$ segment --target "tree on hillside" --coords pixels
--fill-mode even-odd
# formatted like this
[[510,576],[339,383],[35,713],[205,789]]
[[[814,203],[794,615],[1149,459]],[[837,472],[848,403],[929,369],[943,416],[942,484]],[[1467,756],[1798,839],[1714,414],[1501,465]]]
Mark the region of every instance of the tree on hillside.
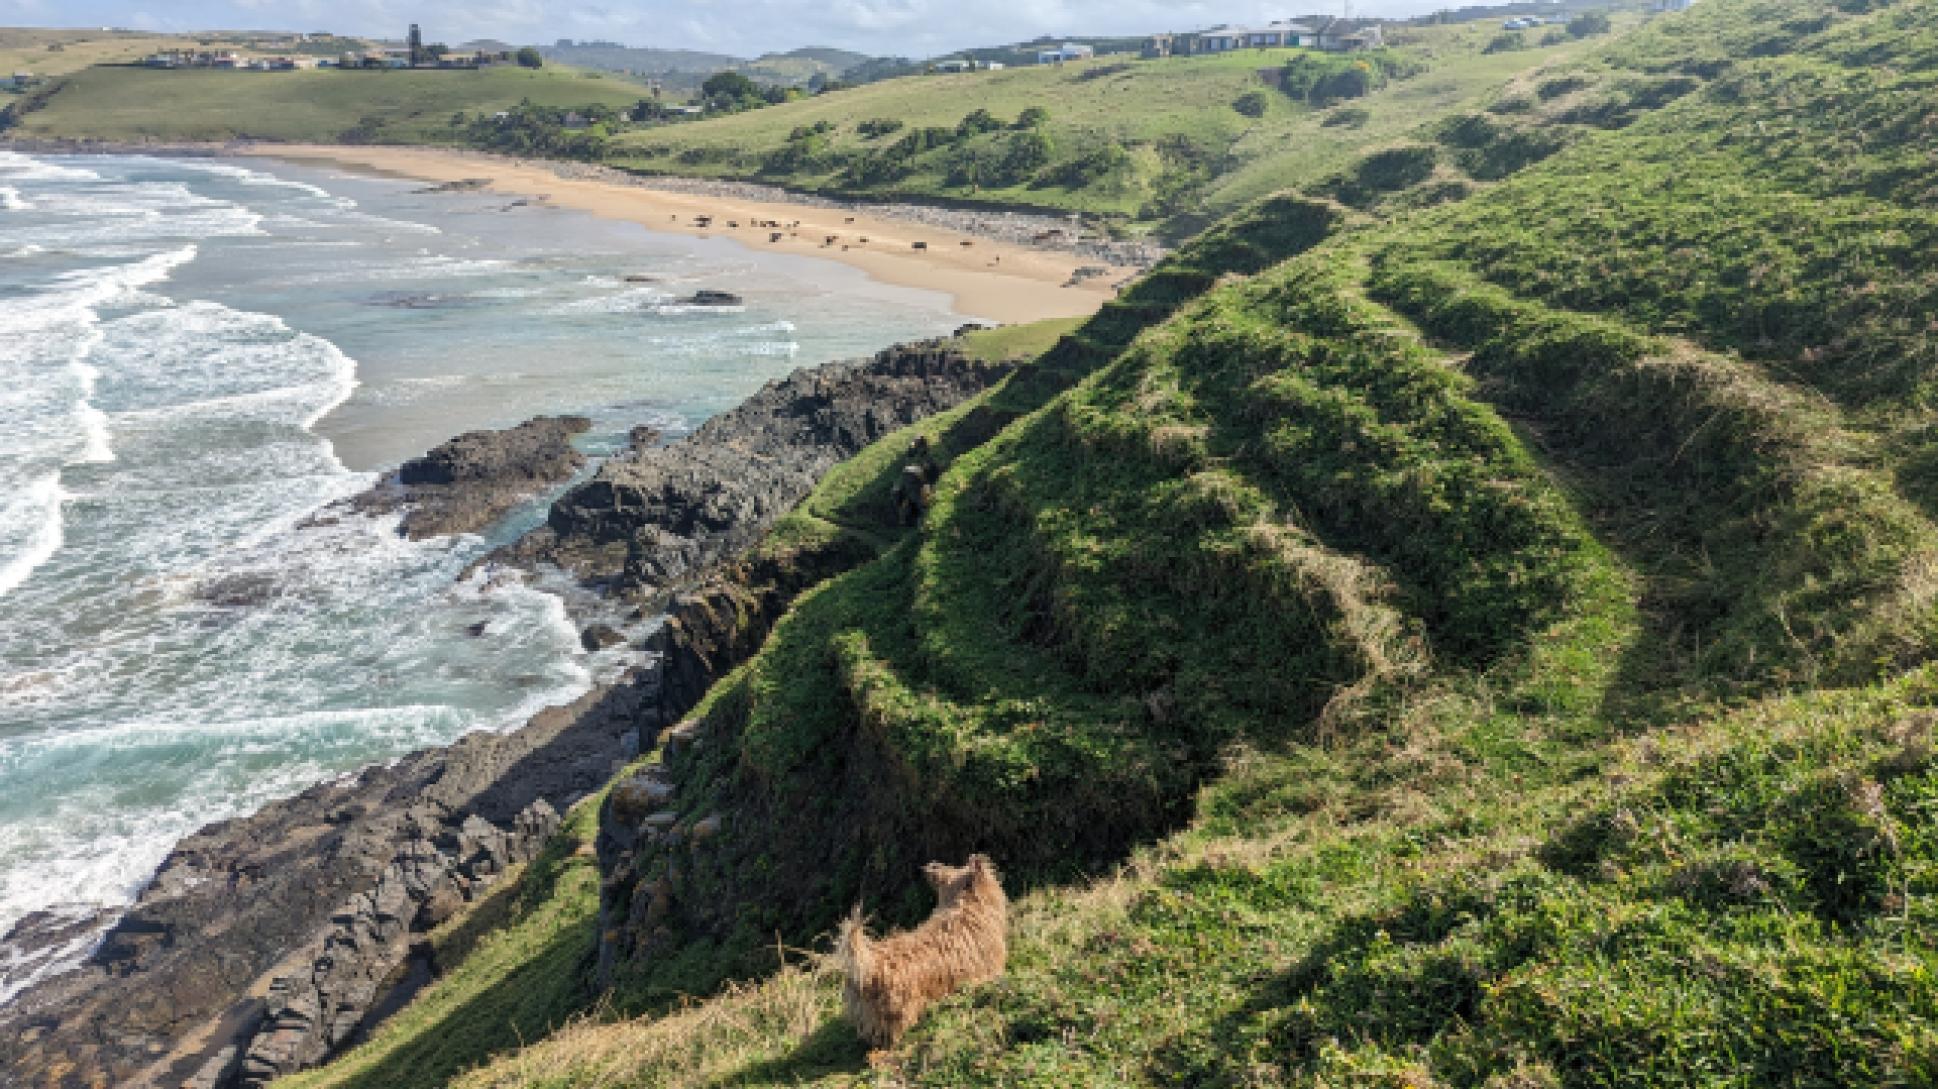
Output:
[[543,67],[543,59],[536,47],[526,46],[517,51],[515,58],[519,65],[526,68],[537,69]]
[[756,83],[742,73],[731,71],[722,71],[708,78],[702,85],[702,95],[709,100],[720,99],[738,101],[760,97],[760,89]]
[[964,117],[957,127],[957,139],[966,139],[984,133],[999,131],[1004,127],[988,110],[979,108]]

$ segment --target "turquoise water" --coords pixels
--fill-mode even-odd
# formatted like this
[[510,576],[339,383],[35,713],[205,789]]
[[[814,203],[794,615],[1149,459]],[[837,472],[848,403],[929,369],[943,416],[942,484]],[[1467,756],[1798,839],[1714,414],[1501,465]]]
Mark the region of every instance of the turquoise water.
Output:
[[[478,729],[502,729],[580,693],[623,660],[585,654],[557,596],[517,582],[456,579],[491,541],[403,542],[388,519],[306,524],[319,508],[367,487],[377,471],[467,428],[508,425],[543,411],[593,416],[588,452],[609,451],[638,422],[679,434],[792,368],[944,331],[958,322],[943,296],[879,286],[845,267],[649,231],[482,194],[427,194],[411,183],[278,165],[137,157],[29,157],[0,151],[0,932],[31,911],[75,912],[127,903],[180,835],[328,778]],[[86,953],[80,941],[52,962],[0,961],[0,1002],[30,979]],[[743,308],[690,308],[676,300],[704,286],[745,296]]]

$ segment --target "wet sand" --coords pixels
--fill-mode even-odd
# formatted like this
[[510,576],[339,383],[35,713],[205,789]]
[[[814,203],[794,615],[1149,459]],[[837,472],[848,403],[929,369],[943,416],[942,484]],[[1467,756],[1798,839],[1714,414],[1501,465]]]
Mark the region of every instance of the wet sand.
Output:
[[[437,184],[483,179],[480,190],[537,200],[607,218],[636,222],[650,229],[741,241],[754,249],[825,258],[850,265],[883,283],[946,293],[959,313],[995,322],[1018,323],[1091,314],[1115,294],[1113,285],[1132,272],[1122,268],[1073,284],[1072,273],[1090,262],[1074,254],[1001,242],[898,219],[811,205],[669,191],[650,186],[562,176],[549,164],[446,149],[291,145],[267,145],[246,150],[246,154],[381,173]],[[708,227],[697,222],[700,216],[712,216]],[[755,223],[780,223],[783,227],[761,227]]]

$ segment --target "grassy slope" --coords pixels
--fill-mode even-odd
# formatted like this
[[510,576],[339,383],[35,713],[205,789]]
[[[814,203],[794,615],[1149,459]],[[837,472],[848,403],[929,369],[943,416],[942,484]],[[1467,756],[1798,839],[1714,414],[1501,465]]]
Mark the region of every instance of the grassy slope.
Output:
[[479,113],[509,108],[526,98],[545,106],[570,107],[602,102],[615,107],[629,106],[641,97],[641,88],[614,77],[554,67],[537,70],[503,67],[472,71],[305,71],[269,73],[98,67],[75,73],[45,95],[40,107],[25,113],[15,131],[22,136],[81,138],[126,141],[181,141],[244,138],[300,142],[333,142],[368,120],[366,142],[452,143],[462,135],[448,123],[455,112]]
[[956,125],[971,108],[984,108],[1006,122],[1033,105],[1050,110],[1049,134],[1059,161],[1109,142],[1132,148],[1135,172],[1119,183],[1082,187],[978,189],[947,185],[942,152],[933,153],[923,170],[883,191],[1126,215],[1137,215],[1153,198],[1165,172],[1179,169],[1152,149],[1167,138],[1190,140],[1219,179],[1206,187],[1192,210],[1215,216],[1280,188],[1307,182],[1336,167],[1345,158],[1490,90],[1518,71],[1577,52],[1580,44],[1487,55],[1480,52],[1491,33],[1479,25],[1415,29],[1405,50],[1430,65],[1428,70],[1353,104],[1369,111],[1365,126],[1324,125],[1325,115],[1272,93],[1265,116],[1249,119],[1231,107],[1242,94],[1262,88],[1255,71],[1283,64],[1297,50],[1261,50],[1232,55],[1154,60],[1114,57],[1079,64],[897,79],[764,110],[630,134],[619,141],[616,162],[654,171],[715,176],[756,177],[804,188],[842,187],[836,174],[814,169],[761,175],[760,159],[785,143],[794,128],[826,122],[836,127],[831,146],[839,152],[891,144],[904,133],[870,139],[855,130],[865,120],[895,117],[911,128]]
[[[734,966],[756,980],[664,1017],[590,1016],[461,1080],[469,1088],[747,1084],[1594,1086],[1923,1085],[1938,1080],[1938,792],[1933,459],[1929,168],[1938,14],[1909,0],[1828,12],[1802,0],[1712,0],[1566,72],[1541,78],[1316,187],[1354,207],[1281,198],[1205,237],[984,401],[929,424],[950,468],[914,532],[873,523],[878,558],[802,598],[761,655],[708,697],[706,742],[677,764],[687,814],[724,813],[727,832],[704,847],[644,854],[633,868],[675,886],[670,933],[643,933],[621,996],[662,996]],[[1006,861],[1019,899],[1009,975],[945,1003],[876,1069],[837,1020],[834,982],[807,964],[774,971],[773,934],[806,945],[857,897],[894,922],[921,916],[913,864],[974,847]],[[792,521],[796,541],[866,522],[909,439],[899,435],[844,469]],[[1008,399],[993,440],[970,442],[978,409]],[[1038,375],[1088,373],[1047,402]]]
[[29,72],[42,76],[63,75],[94,65],[125,63],[160,50],[198,47],[194,38],[125,31],[101,31],[23,28],[0,28],[0,73]]

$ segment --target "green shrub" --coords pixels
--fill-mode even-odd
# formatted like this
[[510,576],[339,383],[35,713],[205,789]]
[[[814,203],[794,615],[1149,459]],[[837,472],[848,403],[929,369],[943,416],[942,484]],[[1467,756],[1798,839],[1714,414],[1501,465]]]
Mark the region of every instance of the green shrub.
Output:
[[1233,102],[1232,106],[1235,111],[1247,117],[1258,118],[1264,115],[1268,106],[1268,99],[1264,92],[1255,90],[1242,95]]
[[962,140],[981,134],[999,131],[1004,127],[988,110],[979,108],[965,116],[955,129],[955,139]]
[[1571,37],[1579,38],[1609,33],[1612,25],[1607,14],[1601,11],[1588,11],[1572,17],[1564,27]]

